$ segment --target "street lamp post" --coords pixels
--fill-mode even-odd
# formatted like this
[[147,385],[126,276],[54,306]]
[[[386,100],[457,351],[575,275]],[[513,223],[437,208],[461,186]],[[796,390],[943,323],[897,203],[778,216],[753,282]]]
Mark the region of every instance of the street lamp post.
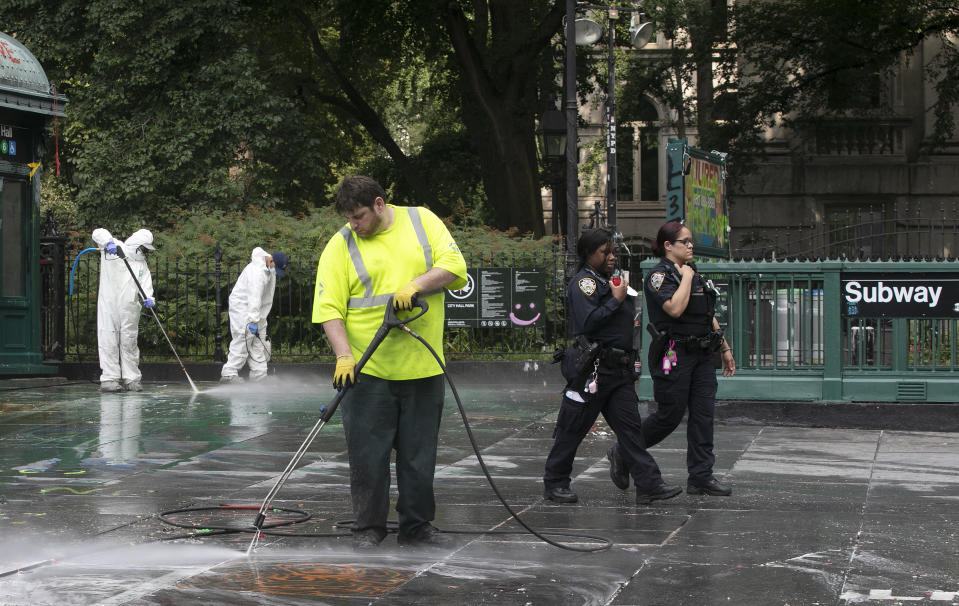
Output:
[[566,57],[565,66],[565,84],[566,144],[565,156],[566,160],[566,181],[567,229],[566,237],[567,267],[566,271],[568,279],[572,277],[572,259],[575,258],[578,234],[578,134],[577,129],[578,107],[576,92],[576,54],[575,50],[576,0],[566,0],[566,19],[565,42]]
[[[629,7],[615,7],[603,5],[579,4],[580,9],[607,11],[608,20],[608,31],[607,35],[608,49],[607,63],[608,71],[608,84],[606,110],[607,200],[607,217],[608,225],[615,234],[617,223],[618,179],[616,144],[615,57],[615,22],[618,18],[620,11],[631,12],[631,20],[629,29],[630,41],[635,48],[642,48],[649,42],[653,33],[653,27],[651,22],[642,23],[640,19],[640,9]],[[576,44],[591,45],[597,42],[601,36],[601,28],[595,22],[584,19],[579,21],[580,26],[579,36],[574,38]],[[569,16],[567,16],[567,54],[569,54]],[[570,76],[569,67],[567,63],[567,80]]]
[[618,10],[611,8],[608,12],[608,88],[606,108],[607,126],[606,148],[607,162],[607,217],[608,225],[612,232],[616,234],[617,216],[616,208],[618,194],[617,190],[618,178],[616,147],[616,116],[615,93],[615,58],[614,54],[615,36],[614,24],[618,16]]
[[563,177],[567,134],[565,116],[563,112],[555,109],[547,109],[540,118],[540,126],[543,154],[546,167],[547,181],[552,191],[552,217],[553,233],[566,235],[566,220],[567,216],[566,207],[566,192]]

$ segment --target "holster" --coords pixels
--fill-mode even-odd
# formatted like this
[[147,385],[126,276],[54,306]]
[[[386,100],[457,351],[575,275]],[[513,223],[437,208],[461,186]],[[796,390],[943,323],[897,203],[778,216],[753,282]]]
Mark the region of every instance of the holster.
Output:
[[554,354],[554,361],[561,360],[561,370],[564,377],[571,382],[575,382],[586,377],[600,352],[600,344],[596,342],[590,342],[584,335],[578,335],[570,345],[561,353]]
[[648,352],[647,363],[647,367],[652,373],[652,369],[658,368],[662,364],[662,359],[666,352],[668,338],[668,334],[664,331],[659,331],[652,323],[648,323],[646,328],[652,338]]

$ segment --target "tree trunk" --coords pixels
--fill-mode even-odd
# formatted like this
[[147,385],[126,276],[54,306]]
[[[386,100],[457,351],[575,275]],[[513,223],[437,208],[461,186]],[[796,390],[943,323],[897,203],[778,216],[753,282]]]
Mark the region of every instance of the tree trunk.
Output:
[[529,232],[538,238],[544,234],[543,213],[534,135],[534,124],[538,104],[536,98],[536,71],[543,53],[548,51],[553,35],[559,30],[564,13],[561,3],[555,3],[540,21],[525,28],[519,26],[529,8],[522,3],[511,0],[499,0],[478,4],[490,12],[477,9],[472,30],[458,3],[438,1],[455,57],[461,68],[459,81],[463,102],[465,124],[478,150],[488,202],[495,215],[494,226],[500,229],[517,228],[524,233]]
[[530,135],[535,129],[532,115],[518,117],[502,106],[487,107],[482,111],[478,111],[471,99],[464,99],[464,120],[480,157],[484,184],[489,204],[494,213],[495,228],[503,230],[515,227],[522,233],[530,232],[536,237],[544,236],[543,209],[534,141]]

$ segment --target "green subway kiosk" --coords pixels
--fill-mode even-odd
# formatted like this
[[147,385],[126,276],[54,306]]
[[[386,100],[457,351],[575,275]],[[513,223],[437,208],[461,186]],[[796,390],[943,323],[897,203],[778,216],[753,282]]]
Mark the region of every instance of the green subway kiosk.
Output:
[[42,364],[41,339],[41,293],[39,239],[40,222],[39,207],[41,169],[36,170],[42,156],[44,132],[49,120],[55,116],[63,116],[63,100],[57,98],[39,62],[25,46],[10,36],[0,32],[0,376],[56,374],[57,366]]

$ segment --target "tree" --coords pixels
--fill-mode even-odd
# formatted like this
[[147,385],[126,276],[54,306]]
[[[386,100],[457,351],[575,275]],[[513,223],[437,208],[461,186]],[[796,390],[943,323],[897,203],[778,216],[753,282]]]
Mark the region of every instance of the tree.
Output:
[[29,46],[69,101],[63,148],[67,176],[79,185],[77,196],[88,220],[139,223],[163,222],[171,207],[239,207],[252,203],[296,209],[330,178],[331,155],[301,124],[314,122],[317,129],[328,128],[331,121],[320,115],[305,116],[295,98],[274,94],[274,82],[292,77],[297,65],[279,60],[255,35],[251,7],[231,0],[191,0],[171,8],[164,4],[29,0],[13,0],[0,9],[3,22]]
[[[737,5],[731,39],[737,48],[740,71],[739,102],[754,118],[768,123],[781,118],[788,124],[853,111],[862,116],[888,110],[863,98],[863,93],[877,85],[901,59],[926,61],[925,72],[934,82],[937,95],[928,110],[936,117],[931,142],[937,145],[955,134],[954,112],[959,100],[959,49],[955,40],[959,30],[959,6],[953,0],[920,0],[913,2],[882,0],[866,3],[856,0],[758,0]],[[932,39],[941,46],[935,56],[919,58],[914,52],[923,42]]]
[[921,60],[912,53],[926,40],[935,40],[939,46],[935,55],[924,57],[926,75],[935,81],[936,96],[928,111],[936,118],[931,144],[940,144],[955,134],[955,110],[959,101],[959,51],[955,42],[959,29],[959,7],[950,0],[921,0],[912,4],[889,0],[867,3],[856,0],[753,0],[732,4],[727,18],[725,2],[709,0],[650,0],[643,5],[670,43],[666,60],[637,53],[624,67],[625,99],[646,93],[665,101],[679,116],[674,128],[683,137],[687,126],[696,123],[700,148],[731,151],[731,177],[749,170],[750,160],[761,152],[761,129],[776,124],[791,125],[854,112],[858,116],[879,115],[889,110],[877,102],[876,88],[902,58]]
[[396,201],[430,205],[445,215],[474,201],[481,178],[492,224],[542,234],[542,213],[534,137],[541,59],[562,22],[562,8],[545,0],[525,4],[504,0],[476,3],[313,0],[294,7],[240,0],[185,0],[174,7],[94,0],[12,0],[0,8],[0,19],[34,51],[70,101],[64,155],[88,216],[123,217],[135,222],[161,220],[170,206],[242,207],[252,203],[298,211],[324,201],[339,177],[348,172],[370,172],[385,182]]

